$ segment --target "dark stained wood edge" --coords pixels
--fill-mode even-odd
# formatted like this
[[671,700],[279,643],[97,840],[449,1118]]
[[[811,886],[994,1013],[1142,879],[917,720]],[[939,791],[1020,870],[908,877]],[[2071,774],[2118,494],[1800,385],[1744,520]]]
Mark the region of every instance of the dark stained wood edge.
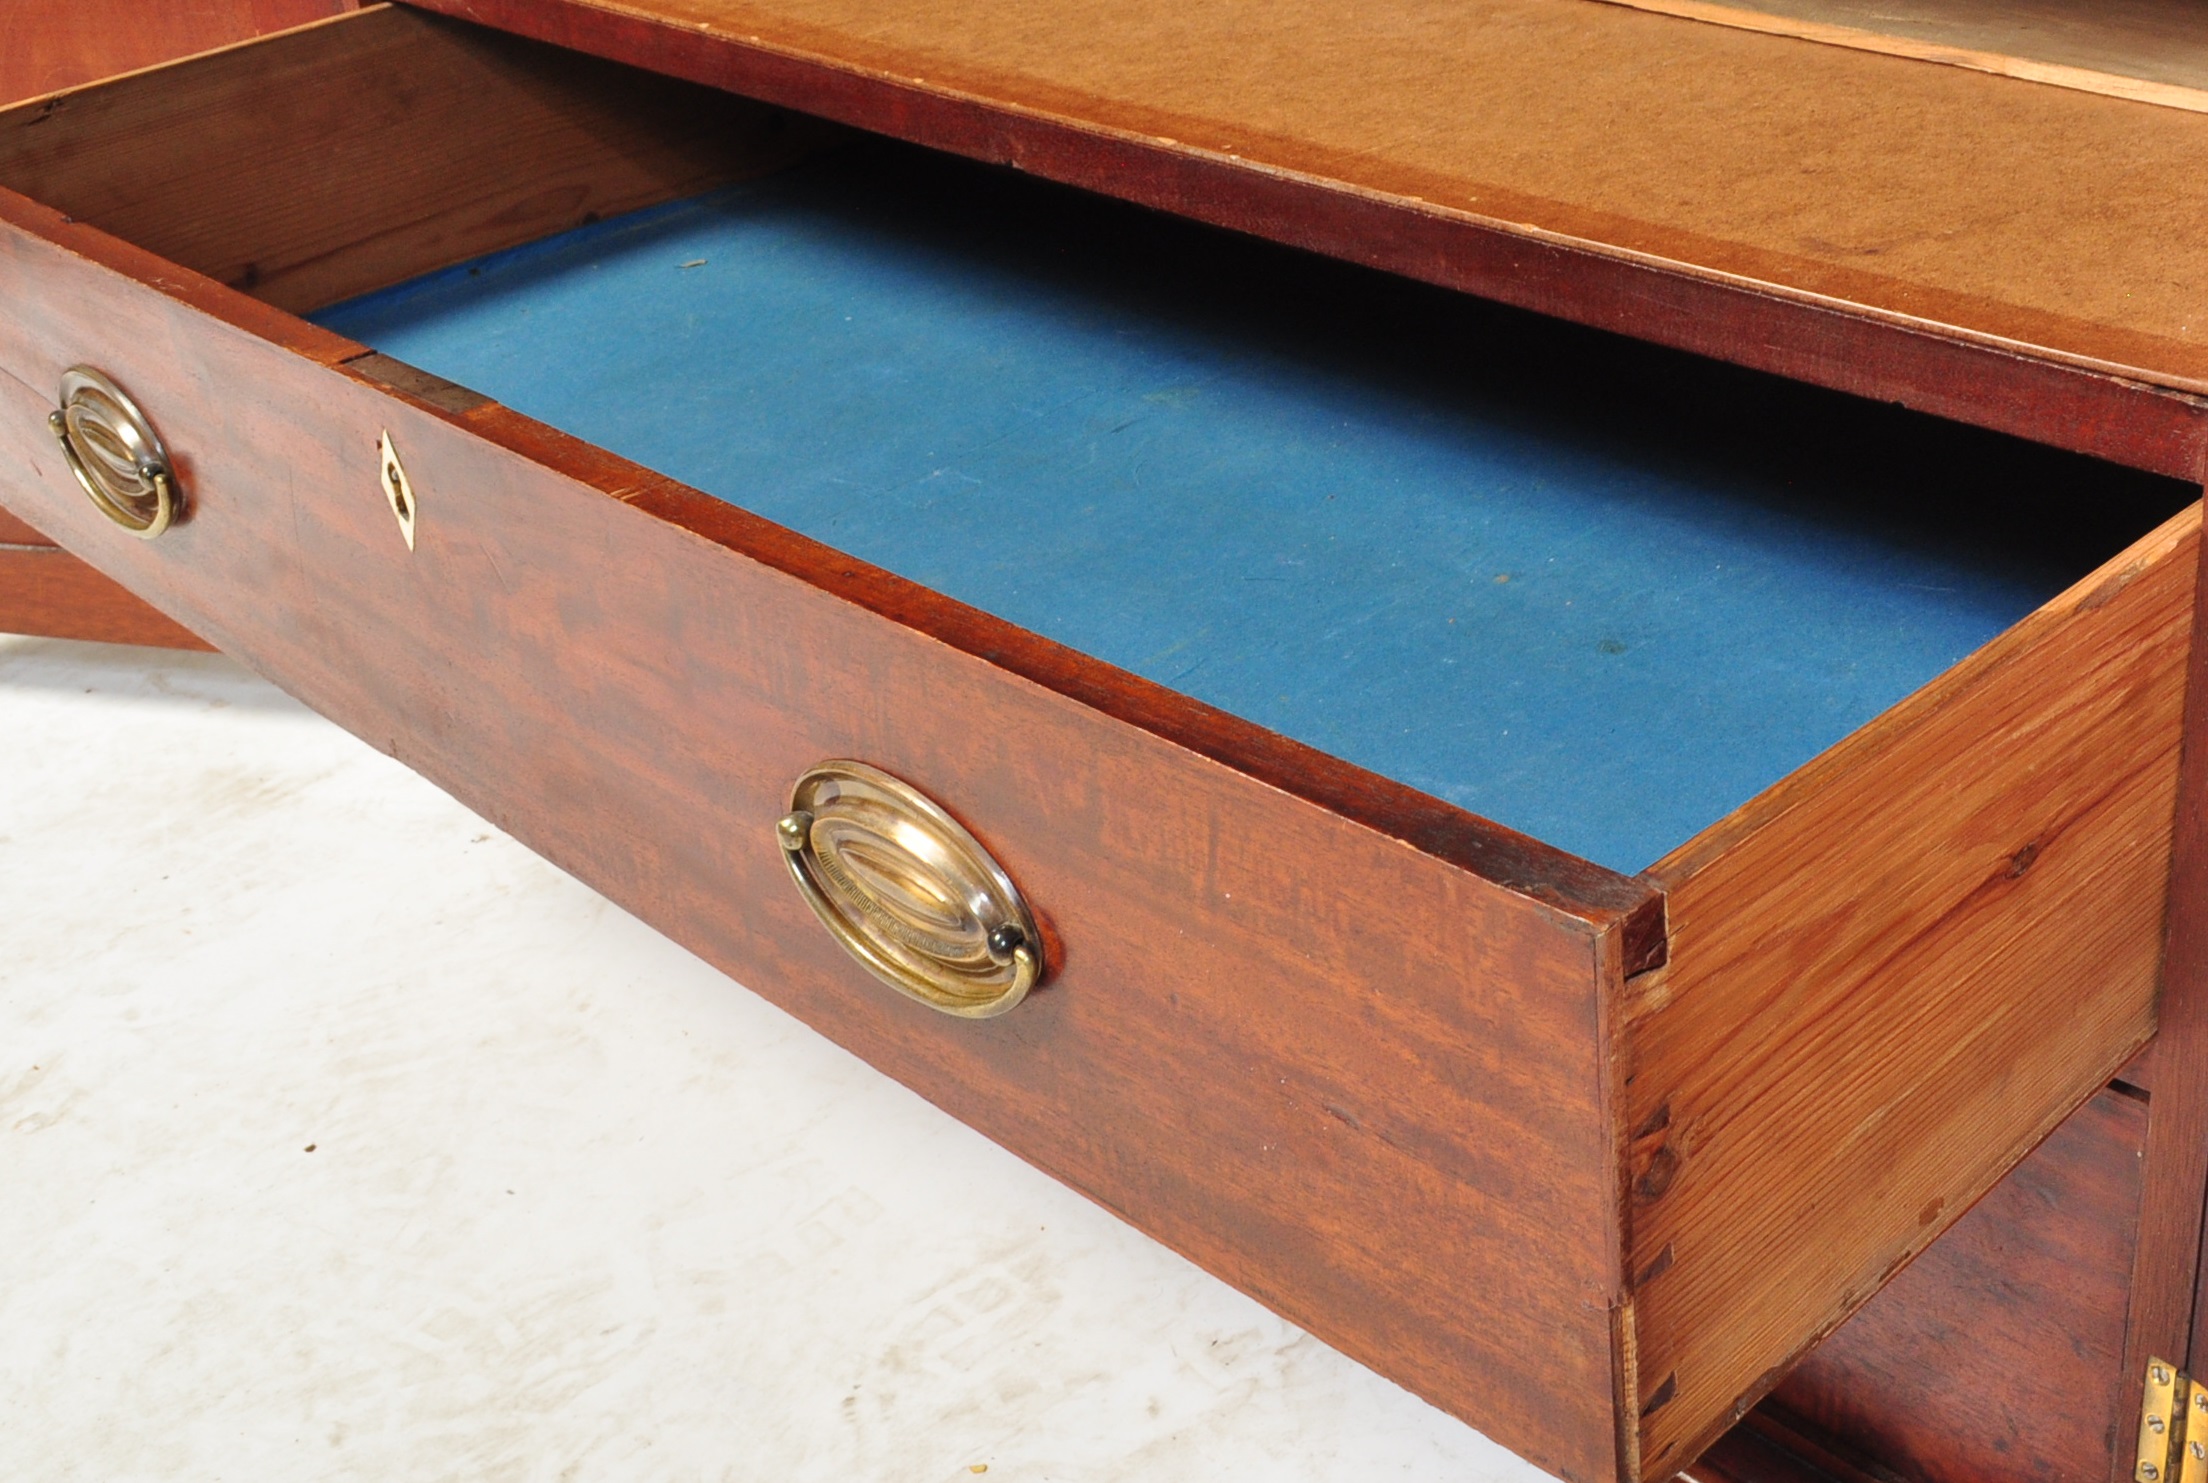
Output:
[[363,377],[456,416],[463,416],[491,404],[491,398],[381,353],[372,353],[346,363],[350,370]]
[[213,647],[108,577],[57,546],[0,544],[0,633],[178,649],[209,650]]
[[590,0],[415,0],[426,8],[725,89],[790,108],[1547,314],[2157,472],[2192,477],[2208,444],[2208,401],[2096,365],[1870,309],[1378,193],[991,103],[818,58],[606,9]]
[[1661,896],[1656,889],[1079,653],[887,572],[490,402],[463,415],[395,386],[388,358],[306,322],[0,187],[0,220],[95,264],[159,290],[202,313],[401,396],[502,446],[710,540],[1289,794],[1327,809],[1600,931],[1618,924],[1645,955],[1662,951]]
[[[2198,1306],[2208,1199],[2208,584],[2197,594],[2187,680],[2157,1036],[2155,1040],[2139,1236],[2133,1270],[2119,1417],[2134,1413],[2141,1401],[2144,1365],[2154,1356],[2191,1368],[2208,1356],[2208,1317]],[[2130,1478],[2129,1450],[2119,1445],[2110,1475],[2115,1481]],[[2208,541],[2203,541],[2204,575],[2208,575]]]

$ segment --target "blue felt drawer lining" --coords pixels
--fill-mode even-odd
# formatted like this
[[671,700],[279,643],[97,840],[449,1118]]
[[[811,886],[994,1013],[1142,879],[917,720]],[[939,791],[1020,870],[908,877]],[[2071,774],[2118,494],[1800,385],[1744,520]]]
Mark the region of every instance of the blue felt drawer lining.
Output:
[[2105,508],[2097,525],[2066,542],[1995,528],[1920,518],[1947,468],[1964,484],[1989,439],[1672,357],[912,151],[862,148],[711,195],[584,228],[323,311],[319,322],[681,480],[1052,638],[1614,868],[1636,871],[1921,686],[2065,586],[2173,498],[2062,456],[2004,445],[1995,460],[2042,505],[2068,481]]

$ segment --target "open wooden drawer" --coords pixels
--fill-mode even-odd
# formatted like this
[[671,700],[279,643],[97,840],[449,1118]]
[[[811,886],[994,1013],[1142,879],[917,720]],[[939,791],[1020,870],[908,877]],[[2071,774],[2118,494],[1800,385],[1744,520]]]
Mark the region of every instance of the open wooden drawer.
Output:
[[[0,493],[40,529],[879,1067],[1317,1333],[1569,1479],[1672,1472],[2099,1086],[2151,1035],[2200,514],[2184,485],[1628,343],[838,130],[753,102],[401,9],[377,9],[0,116]],[[869,978],[808,907],[777,829],[802,773],[853,758],[911,785],[973,833],[1032,912],[970,974],[1045,970],[1037,991],[993,1019],[939,1015]],[[84,497],[48,421],[74,367],[112,377],[160,439],[182,513],[156,540],[134,539]],[[1003,920],[940,901],[951,936]]]

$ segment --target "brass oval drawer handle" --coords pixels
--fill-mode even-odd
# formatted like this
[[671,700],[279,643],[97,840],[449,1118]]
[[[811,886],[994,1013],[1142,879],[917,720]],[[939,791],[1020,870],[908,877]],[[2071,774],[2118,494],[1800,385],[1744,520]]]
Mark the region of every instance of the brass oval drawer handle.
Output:
[[142,411],[111,379],[91,367],[79,365],[61,377],[59,406],[47,420],[80,487],[107,518],[140,538],[150,540],[165,532],[181,512],[182,498],[167,451]]
[[988,1018],[1013,1009],[1044,974],[1041,939],[1022,894],[978,841],[930,799],[897,778],[861,763],[836,759],[807,770],[792,790],[790,811],[776,826],[785,861],[805,900],[833,936],[859,963],[891,987],[944,1013],[970,1018]]

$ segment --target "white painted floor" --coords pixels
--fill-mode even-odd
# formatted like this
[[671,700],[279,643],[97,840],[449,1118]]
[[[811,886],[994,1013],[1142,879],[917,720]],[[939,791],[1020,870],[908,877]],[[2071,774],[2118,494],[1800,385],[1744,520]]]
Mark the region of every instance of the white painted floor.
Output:
[[1424,1480],[1530,1483],[1543,1475],[1196,1270],[784,1016],[509,840],[428,784],[220,658],[0,636],[0,1480],[827,1480],[1174,1483]]

